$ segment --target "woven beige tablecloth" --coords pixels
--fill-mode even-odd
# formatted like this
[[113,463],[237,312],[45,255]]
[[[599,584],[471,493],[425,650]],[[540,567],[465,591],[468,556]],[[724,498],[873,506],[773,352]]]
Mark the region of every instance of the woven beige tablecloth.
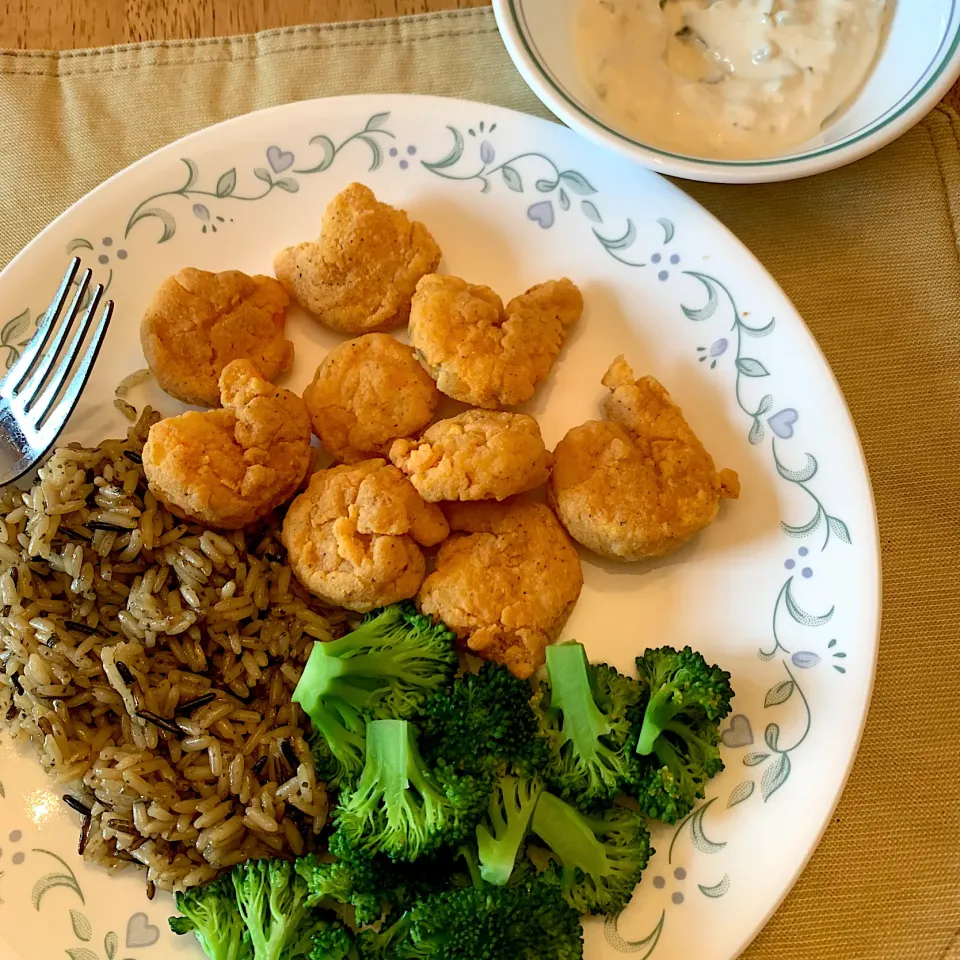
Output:
[[[956,626],[960,597],[960,267],[957,227],[960,216],[960,117],[942,105],[911,132],[879,154],[832,174],[781,185],[744,187],[680,184],[736,232],[781,283],[817,336],[847,396],[869,461],[880,517],[884,570],[884,625],[876,690],[861,752],[834,821],[799,884],[745,956],[753,960],[960,960],[960,640]],[[233,115],[294,99],[362,92],[413,92],[470,98],[546,115],[510,64],[488,10],[451,15],[285,30],[226,40],[157,44],[60,54],[0,53],[0,267],[64,208],[111,174],[168,141]]]

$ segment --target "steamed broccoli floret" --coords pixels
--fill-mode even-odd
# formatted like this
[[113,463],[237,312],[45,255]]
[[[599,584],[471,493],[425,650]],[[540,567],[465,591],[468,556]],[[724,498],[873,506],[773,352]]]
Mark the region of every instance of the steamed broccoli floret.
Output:
[[528,831],[531,819],[542,789],[540,782],[535,780],[506,776],[495,782],[490,798],[487,817],[477,828],[476,833],[479,858],[479,873],[483,880],[492,884],[502,886],[509,882]]
[[540,796],[531,823],[532,830],[550,849],[560,862],[554,866],[566,901],[581,914],[609,914],[618,912],[630,899],[653,852],[648,831],[640,814],[616,805],[599,817],[589,817],[545,790]]
[[672,824],[689,813],[697,800],[705,797],[705,783],[724,768],[720,752],[720,721],[730,712],[733,693],[729,683],[730,674],[716,666],[708,665],[702,656],[686,647],[680,652],[668,646],[647,651],[636,661],[640,677],[650,685],[650,698],[639,729],[637,751],[641,756],[641,771],[631,790],[646,815]]
[[363,960],[352,931],[339,921],[332,921],[314,933],[311,953],[308,960]]
[[531,705],[531,690],[529,682],[516,677],[504,666],[487,661],[476,674],[467,673],[433,695],[424,708],[424,716],[420,722],[422,752],[432,762],[443,761],[465,771],[477,773],[494,770],[509,770],[529,776],[542,771],[547,761],[546,743],[540,734],[538,718]]
[[453,885],[465,885],[470,881],[455,853],[445,850],[432,857],[420,859],[416,864],[395,862],[380,854],[371,856],[355,849],[338,831],[330,838],[329,851],[337,859],[325,861],[311,855],[296,860],[296,872],[306,881],[309,891],[308,905],[337,903],[354,907],[357,925],[362,926],[373,924],[381,919],[385,911],[405,910],[417,900]]
[[564,900],[557,885],[536,880],[527,884],[505,887],[486,885],[447,891],[429,897],[417,904],[394,924],[378,934],[371,932],[361,935],[364,957],[403,958],[407,960],[580,960],[583,955],[582,928],[579,915]]
[[413,861],[438,849],[441,845],[458,843],[474,829],[487,805],[490,783],[488,778],[460,775],[442,765],[432,769],[426,765],[418,751],[415,728],[406,720],[379,720],[367,724],[366,762],[357,787],[351,793],[342,793],[336,814],[337,830],[346,843],[362,853],[381,853],[395,860]]
[[233,887],[229,879],[219,879],[201,886],[191,888],[176,895],[176,906],[183,916],[171,917],[168,922],[172,931],[180,935],[192,932],[209,960],[251,960],[253,953],[237,904]]
[[367,616],[357,629],[335,641],[315,643],[292,699],[301,704],[324,741],[314,746],[319,773],[331,784],[356,779],[363,765],[365,720],[409,717],[419,710],[429,695],[449,682],[457,663],[453,632],[419,614],[411,602],[395,604]]
[[307,960],[313,948],[313,936],[328,926],[330,921],[319,911],[313,911],[307,906],[308,892],[306,882],[296,874],[292,862],[278,860],[252,860],[236,865],[229,875],[238,908],[252,948],[251,960]]
[[590,664],[582,644],[571,642],[548,647],[546,653],[549,686],[541,700],[542,726],[550,747],[550,757],[546,773],[547,784],[560,795],[586,811],[607,806],[637,776],[638,764],[632,742],[643,692],[638,681],[622,676],[606,664]]

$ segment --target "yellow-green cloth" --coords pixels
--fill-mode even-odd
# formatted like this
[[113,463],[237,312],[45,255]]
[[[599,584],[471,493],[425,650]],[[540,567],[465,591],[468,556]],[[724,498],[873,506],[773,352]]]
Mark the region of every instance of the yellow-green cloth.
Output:
[[[879,154],[831,174],[786,184],[744,187],[680,184],[744,240],[785,289],[816,334],[850,404],[869,462],[880,518],[884,571],[884,622],[876,690],[860,754],[834,821],[795,890],[744,956],[757,960],[960,960],[960,636],[960,326],[960,156],[957,113],[942,105],[908,134]],[[139,45],[69,54],[0,52],[0,265],[4,264],[50,220],[112,173],[175,138],[236,114],[291,100],[359,92],[411,92],[464,97],[547,115],[513,68],[498,37],[492,14],[485,10],[407,19],[291,29],[232,39]]]

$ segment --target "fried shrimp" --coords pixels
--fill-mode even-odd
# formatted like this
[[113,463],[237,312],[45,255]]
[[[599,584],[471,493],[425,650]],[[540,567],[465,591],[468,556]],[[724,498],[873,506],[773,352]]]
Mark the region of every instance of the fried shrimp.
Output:
[[390,449],[390,460],[407,474],[420,495],[427,501],[503,499],[532,489],[546,482],[549,475],[551,458],[544,445],[539,426],[534,418],[523,414],[475,410],[470,410],[452,418],[437,422],[428,428],[420,440],[397,439]]
[[442,251],[422,223],[410,220],[405,212],[378,201],[370,189],[355,182],[333,198],[324,212],[320,240],[301,243],[278,252],[273,265],[278,279],[294,300],[329,328],[352,335],[391,329],[407,322],[412,295],[420,278],[437,268]]
[[386,456],[394,439],[417,434],[432,418],[440,399],[440,394],[433,381],[417,361],[411,348],[387,334],[373,333],[340,344],[328,354],[318,368],[313,381],[303,395],[316,434],[329,454],[338,460],[350,463],[377,456]]
[[143,464],[150,491],[175,514],[223,529],[239,529],[264,517],[294,494],[305,477],[311,459],[309,418],[302,400],[291,392],[268,383],[250,361],[237,360],[227,364],[220,376],[220,397],[224,409],[188,413],[159,421],[151,428],[143,452]]
[[473,285],[453,276],[428,275],[418,283],[411,310],[409,330],[411,343],[444,394],[475,406],[491,409],[519,404],[531,399],[538,384],[547,376],[560,351],[569,327],[579,319],[584,305],[579,289],[567,278],[539,284],[504,305],[498,295],[488,287]]
[[421,610],[444,621],[477,656],[504,664],[517,676],[527,678],[545,661],[545,646],[556,638],[581,591],[583,580],[578,554],[549,507],[520,496],[502,503],[457,503],[448,505],[447,514],[454,535],[440,548],[435,571],[426,578],[420,592]]
[[401,472],[381,459],[372,459],[351,465],[342,465],[314,473],[307,489],[291,503],[284,520],[282,536],[294,573],[306,588],[325,601],[360,613],[415,596],[425,576],[426,562],[420,546],[433,546],[445,539],[450,529],[439,507],[424,502]]
[[270,380],[291,367],[294,355],[293,344],[284,337],[285,319],[290,298],[276,279],[264,276],[249,276],[239,271],[214,273],[187,267],[163,282],[149,304],[141,321],[140,336],[145,358],[159,385],[166,393],[188,404],[210,407],[220,406],[219,377],[224,367],[233,360],[244,359],[253,362],[264,378]]
[[622,356],[615,360],[601,382],[612,391],[603,404],[608,421],[590,421],[570,430],[554,451],[554,468],[548,488],[548,499],[571,536],[596,553],[615,560],[634,561],[665,555],[680,546],[716,519],[720,501],[739,497],[739,480],[734,470],[717,471],[713,461],[661,384],[650,376],[636,380]]

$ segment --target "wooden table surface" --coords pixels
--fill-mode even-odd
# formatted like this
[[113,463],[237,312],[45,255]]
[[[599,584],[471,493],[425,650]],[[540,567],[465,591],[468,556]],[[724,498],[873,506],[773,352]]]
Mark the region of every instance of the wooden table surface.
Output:
[[63,50],[132,42],[232,35],[300,24],[407,15],[444,10],[485,6],[490,0],[0,0],[0,48]]

